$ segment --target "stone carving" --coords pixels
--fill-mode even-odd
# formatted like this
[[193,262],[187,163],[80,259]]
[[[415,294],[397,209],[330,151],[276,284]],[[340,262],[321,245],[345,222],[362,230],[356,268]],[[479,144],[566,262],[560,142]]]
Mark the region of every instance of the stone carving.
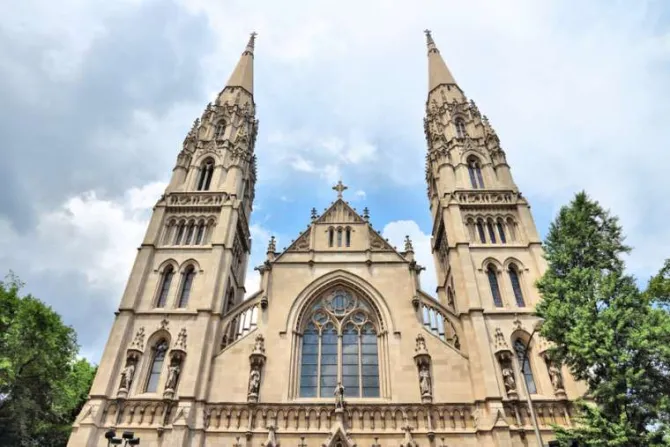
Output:
[[455,195],[459,203],[466,204],[513,204],[515,199],[513,192],[488,192],[464,191]]
[[426,348],[425,338],[420,333],[416,338],[416,343],[415,352],[418,353],[422,353],[427,352],[427,346]]
[[168,373],[166,382],[165,386],[166,390],[170,390],[174,391],[177,386],[181,371],[181,361],[175,357],[168,368]]
[[308,229],[288,248],[288,251],[305,251],[309,250],[310,242],[310,237],[311,229]]
[[121,378],[119,390],[119,394],[127,393],[131,386],[133,381],[136,368],[136,364],[137,360],[133,357],[128,357],[126,365],[121,372]]
[[[402,443],[399,445],[402,447],[418,447],[418,444],[413,440],[412,433],[411,433],[413,429],[409,424],[405,424],[402,428],[404,432],[404,439]],[[405,417],[406,415],[402,416]]]
[[338,383],[334,391],[335,400],[335,404],[336,410],[343,410],[344,408],[345,403],[344,398],[344,387],[341,382],[338,382]]
[[253,349],[253,353],[259,353],[263,354],[265,353],[264,342],[264,337],[260,334],[256,336],[254,345]]
[[511,392],[516,392],[516,383],[513,370],[510,364],[506,364],[508,365],[503,366],[502,371],[503,380],[505,388],[508,394]]
[[507,343],[506,343],[504,335],[499,327],[495,329],[495,347],[496,351],[505,350],[505,349],[509,349]]
[[275,236],[271,236],[271,237],[268,243],[267,252],[270,253],[275,253],[276,251],[276,240]]
[[551,381],[554,391],[559,392],[564,390],[563,380],[561,372],[559,367],[555,363],[550,361],[548,370]]
[[227,201],[228,197],[227,193],[200,193],[196,194],[184,193],[173,193],[175,192],[169,194],[169,207],[218,207]]
[[407,235],[405,236],[404,245],[404,251],[407,252],[413,252],[413,245],[409,235]]
[[249,381],[248,393],[249,397],[257,397],[259,393],[261,379],[260,372],[253,368],[250,374]]
[[140,327],[136,333],[134,338],[129,347],[132,349],[135,349],[139,351],[143,351],[144,347],[145,331],[144,327]]
[[186,351],[186,341],[187,337],[186,328],[182,328],[179,333],[178,335],[173,349],[177,350]]
[[419,370],[419,381],[420,389],[422,397],[432,396],[431,376],[430,371],[428,365],[422,365]]
[[266,442],[261,446],[264,447],[279,447],[280,444],[277,442],[276,435],[276,431],[277,427],[273,425],[268,425],[267,428],[268,432],[268,436]]

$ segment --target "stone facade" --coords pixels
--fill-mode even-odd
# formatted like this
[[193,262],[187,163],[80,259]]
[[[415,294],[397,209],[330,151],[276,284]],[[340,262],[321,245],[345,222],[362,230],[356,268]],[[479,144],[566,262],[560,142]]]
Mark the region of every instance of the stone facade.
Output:
[[[551,424],[571,424],[571,401],[584,393],[584,386],[545,359],[546,343],[531,335],[537,322],[531,311],[540,298],[533,284],[546,268],[540,240],[527,203],[514,183],[501,144],[487,119],[458,87],[428,32],[429,90],[424,127],[427,141],[426,178],[433,223],[433,250],[438,276],[437,298],[419,289],[419,267],[409,237],[401,250],[389,245],[370,224],[368,210],[359,213],[344,200],[345,185],[336,184],[337,199],[320,216],[314,209],[306,228],[285,251],[278,252],[273,239],[269,242],[266,261],[257,268],[261,274],[261,289],[245,299],[244,279],[250,250],[249,217],[252,209],[256,176],[254,148],[258,125],[253,97],[253,34],[226,87],[193,125],[177,158],[171,182],[156,206],[134,265],[86,405],[75,422],[69,446],[102,446],[107,429],[133,430],[143,446],[436,446],[500,446],[537,445],[525,395],[530,390],[539,429],[546,441],[551,439]],[[526,363],[522,352],[529,343]]]

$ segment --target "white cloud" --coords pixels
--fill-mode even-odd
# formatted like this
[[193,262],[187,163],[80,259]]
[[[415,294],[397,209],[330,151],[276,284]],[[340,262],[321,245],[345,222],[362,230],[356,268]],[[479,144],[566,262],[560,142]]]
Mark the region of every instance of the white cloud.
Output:
[[423,290],[435,297],[436,293],[437,281],[435,268],[433,258],[431,252],[431,235],[423,233],[417,223],[411,220],[401,220],[389,222],[385,225],[381,233],[384,238],[388,239],[391,244],[401,249],[404,245],[405,236],[409,236],[412,242],[415,254],[415,258],[419,265],[426,267],[420,276],[421,285]]

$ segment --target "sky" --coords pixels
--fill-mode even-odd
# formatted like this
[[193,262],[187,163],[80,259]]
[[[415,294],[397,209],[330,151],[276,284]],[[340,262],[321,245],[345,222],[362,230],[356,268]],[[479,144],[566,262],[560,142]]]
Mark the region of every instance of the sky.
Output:
[[516,183],[529,201],[540,233],[544,236],[556,212],[582,189],[620,218],[633,252],[627,259],[629,270],[644,284],[669,255],[670,177],[666,171],[670,148],[670,4],[663,1],[489,0],[335,1],[213,0],[24,0],[0,4],[0,275],[13,271],[25,284],[24,290],[51,305],[77,331],[82,355],[98,362],[152,208],[166,186],[187,129],[226,82],[252,30],[258,32],[255,56],[255,98],[260,126],[257,143],[258,179],[251,228],[253,244],[247,287],[249,294],[258,287],[258,275],[251,269],[262,262],[269,237],[276,235],[279,248],[289,245],[309,221],[310,208],[325,209],[336,197],[331,187],[340,177],[349,188],[344,196],[358,211],[368,206],[373,226],[399,248],[406,233],[413,239],[418,261],[427,267],[421,278],[423,288],[432,294],[436,282],[429,241],[431,225],[424,179],[425,142],[422,122],[427,91],[427,64],[424,31],[428,27],[461,88],[489,118],[501,140]]

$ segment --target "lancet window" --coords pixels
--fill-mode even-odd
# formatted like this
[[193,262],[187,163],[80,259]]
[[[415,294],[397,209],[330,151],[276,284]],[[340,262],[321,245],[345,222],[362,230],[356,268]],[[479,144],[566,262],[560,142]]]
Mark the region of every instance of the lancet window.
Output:
[[344,386],[346,397],[367,397],[374,398],[380,395],[378,344],[376,322],[372,311],[366,302],[343,289],[338,289],[314,303],[306,316],[306,324],[303,331],[300,373],[300,397],[331,397],[339,380]]
[[468,158],[467,165],[472,188],[476,189],[480,189],[484,188],[484,184],[480,161],[476,157],[472,156],[473,157]]
[[226,127],[226,124],[224,120],[220,120],[217,124],[215,128],[215,140],[219,141],[223,140]]
[[165,268],[162,274],[159,293],[156,303],[156,307],[160,308],[165,307],[167,300],[172,279],[174,275],[174,270],[172,266],[168,264]]
[[536,394],[537,390],[536,388],[530,363],[530,353],[526,353],[526,347],[524,343],[520,340],[516,340],[514,344],[514,348],[518,359],[520,372],[526,384],[529,394]]
[[455,125],[457,138],[465,138],[466,134],[466,129],[464,120],[461,118],[457,118],[455,121]]
[[515,264],[510,264],[508,269],[508,273],[517,305],[517,306],[521,307],[525,307],[525,302],[522,291],[519,276],[518,269]]
[[493,300],[496,307],[503,307],[503,304],[500,292],[499,284],[497,274],[496,268],[491,264],[487,267],[487,274]]
[[159,381],[168,348],[168,342],[164,339],[162,339],[157,342],[154,349],[151,366],[150,368],[145,391],[151,393],[153,393],[157,391]]
[[195,268],[191,265],[189,265],[183,274],[182,283],[179,296],[178,307],[182,308],[187,306],[190,297],[192,286],[193,281],[195,277]]
[[197,186],[197,191],[205,191],[209,190],[211,183],[213,175],[214,169],[214,164],[213,160],[209,159],[202,164],[200,171]]

